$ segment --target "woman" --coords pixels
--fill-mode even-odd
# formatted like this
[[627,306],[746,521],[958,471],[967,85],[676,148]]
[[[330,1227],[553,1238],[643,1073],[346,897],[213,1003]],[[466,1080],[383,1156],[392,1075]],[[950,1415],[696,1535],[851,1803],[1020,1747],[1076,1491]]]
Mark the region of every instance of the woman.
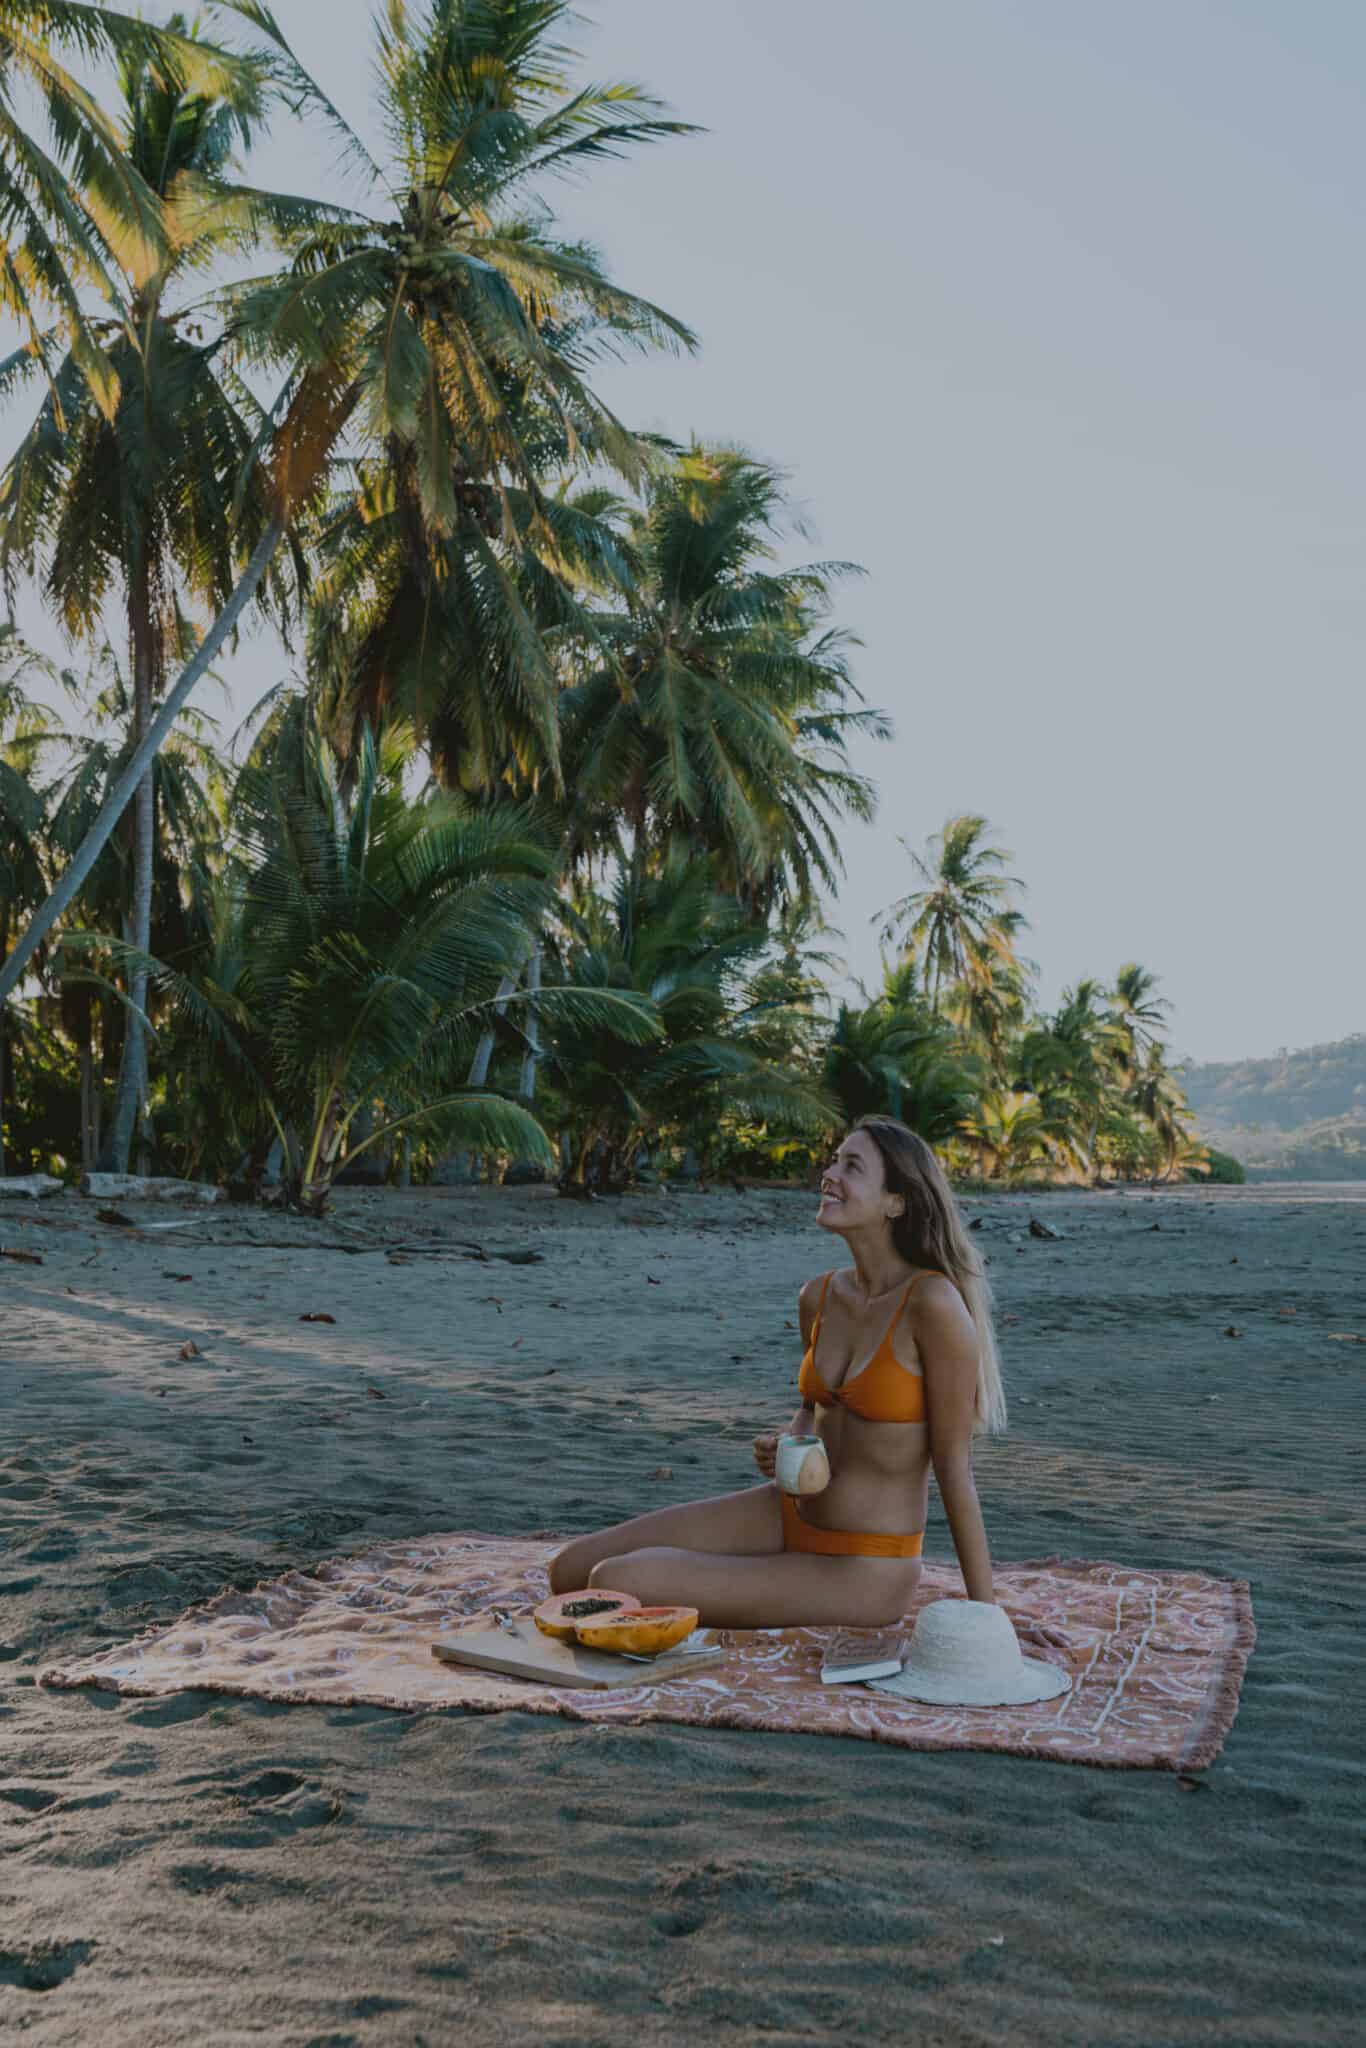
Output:
[[846,1243],[855,1265],[806,1282],[799,1299],[804,1352],[799,1381],[801,1403],[789,1433],[820,1436],[832,1472],[827,1488],[798,1502],[773,1484],[777,1438],[755,1438],[755,1463],[770,1482],[740,1492],[650,1513],[572,1542],[551,1563],[553,1591],[600,1586],[654,1603],[695,1605],[704,1624],[748,1628],[794,1625],[883,1626],[902,1618],[917,1583],[931,1465],[938,1481],[969,1599],[993,1602],[991,1562],[973,1477],[972,1440],[975,1429],[1000,1430],[1005,1414],[987,1280],[941,1168],[926,1142],[893,1118],[867,1117],[850,1131],[822,1176],[818,1223]]

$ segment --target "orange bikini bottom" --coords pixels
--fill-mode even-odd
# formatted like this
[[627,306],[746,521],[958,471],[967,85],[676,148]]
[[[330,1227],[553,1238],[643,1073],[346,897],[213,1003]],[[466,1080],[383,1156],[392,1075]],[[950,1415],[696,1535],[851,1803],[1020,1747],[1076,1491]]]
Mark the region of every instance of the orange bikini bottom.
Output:
[[863,1533],[821,1528],[809,1522],[801,1515],[794,1497],[780,1492],[784,1546],[787,1551],[834,1556],[862,1555],[895,1558],[919,1557],[923,1546],[923,1530],[907,1534]]

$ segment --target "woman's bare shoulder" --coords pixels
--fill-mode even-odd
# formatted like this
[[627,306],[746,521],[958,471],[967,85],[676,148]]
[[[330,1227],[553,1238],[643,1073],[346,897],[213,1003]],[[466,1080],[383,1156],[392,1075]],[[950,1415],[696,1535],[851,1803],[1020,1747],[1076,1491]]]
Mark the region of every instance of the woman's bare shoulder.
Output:
[[913,1329],[945,1333],[965,1333],[974,1330],[973,1319],[965,1298],[955,1282],[947,1275],[938,1271],[927,1271],[910,1293],[909,1318]]
[[955,1305],[965,1305],[962,1293],[956,1282],[940,1269],[923,1269],[917,1274],[910,1298],[913,1305],[927,1305],[942,1311]]
[[833,1288],[838,1275],[833,1269],[828,1273],[820,1273],[810,1277],[802,1284],[799,1294],[799,1304],[803,1313],[815,1314],[828,1280]]

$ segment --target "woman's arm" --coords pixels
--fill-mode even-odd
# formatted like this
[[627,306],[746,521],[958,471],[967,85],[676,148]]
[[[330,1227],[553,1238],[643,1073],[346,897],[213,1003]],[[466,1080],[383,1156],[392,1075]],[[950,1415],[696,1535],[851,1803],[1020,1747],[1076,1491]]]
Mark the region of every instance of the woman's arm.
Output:
[[949,1280],[933,1275],[915,1291],[909,1314],[924,1373],[931,1457],[969,1599],[994,1603],[991,1560],[973,1473],[972,1442],[977,1390],[978,1344],[973,1320],[960,1294]]
[[[799,1325],[804,1352],[809,1343],[819,1289],[817,1281],[808,1281],[799,1294]],[[762,1476],[771,1479],[775,1477],[777,1433],[766,1433],[755,1437],[753,1445],[755,1463]],[[802,1401],[787,1428],[786,1434],[797,1436],[813,1435],[815,1426],[815,1405]]]

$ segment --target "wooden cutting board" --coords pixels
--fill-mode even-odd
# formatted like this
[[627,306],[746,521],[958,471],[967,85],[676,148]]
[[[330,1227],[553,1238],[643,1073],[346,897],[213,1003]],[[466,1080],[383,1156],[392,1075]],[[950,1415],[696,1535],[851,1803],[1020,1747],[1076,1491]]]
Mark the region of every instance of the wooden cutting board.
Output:
[[642,1663],[545,1636],[530,1620],[514,1617],[515,1634],[496,1626],[474,1625],[432,1642],[432,1655],[444,1663],[463,1665],[566,1688],[599,1690],[637,1688],[711,1669],[724,1661],[725,1651],[718,1647],[690,1650],[681,1646]]

